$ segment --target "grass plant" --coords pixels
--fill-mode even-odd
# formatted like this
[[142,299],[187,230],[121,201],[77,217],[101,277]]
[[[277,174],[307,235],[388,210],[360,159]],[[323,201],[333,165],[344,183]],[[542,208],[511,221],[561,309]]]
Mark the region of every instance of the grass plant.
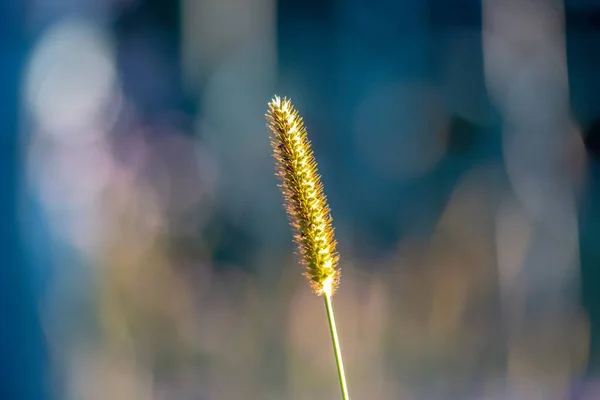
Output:
[[339,382],[343,400],[349,399],[342,358],[332,304],[332,298],[339,284],[340,272],[338,267],[339,255],[336,250],[336,244],[330,211],[317,168],[317,164],[312,151],[302,119],[294,108],[289,99],[275,96],[269,104],[266,116],[271,134],[271,143],[274,153],[276,174],[281,182],[280,186],[284,199],[284,203],[299,251],[300,259],[305,269],[304,275],[308,280],[314,292],[324,298],[325,305],[337,367]]

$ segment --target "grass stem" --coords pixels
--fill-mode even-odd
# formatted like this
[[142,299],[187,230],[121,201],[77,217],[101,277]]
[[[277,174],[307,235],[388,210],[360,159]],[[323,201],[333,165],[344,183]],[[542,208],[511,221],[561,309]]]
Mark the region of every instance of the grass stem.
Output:
[[349,400],[348,392],[345,375],[342,357],[337,331],[331,299],[331,297],[328,293],[323,294],[325,302],[330,331],[332,340],[337,367],[339,381],[342,397],[343,400]]

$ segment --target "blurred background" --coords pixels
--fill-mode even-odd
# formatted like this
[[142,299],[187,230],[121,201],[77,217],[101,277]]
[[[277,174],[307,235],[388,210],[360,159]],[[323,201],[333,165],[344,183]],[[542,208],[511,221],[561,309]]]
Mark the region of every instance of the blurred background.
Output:
[[0,206],[0,400],[339,399],[335,367],[323,305],[301,275],[274,172],[264,115],[273,94],[290,97],[305,120],[329,199],[341,256],[342,282],[334,302],[350,391],[353,399],[448,400],[588,400],[600,398],[600,88],[600,3],[593,0],[178,0],[3,0],[0,4]]

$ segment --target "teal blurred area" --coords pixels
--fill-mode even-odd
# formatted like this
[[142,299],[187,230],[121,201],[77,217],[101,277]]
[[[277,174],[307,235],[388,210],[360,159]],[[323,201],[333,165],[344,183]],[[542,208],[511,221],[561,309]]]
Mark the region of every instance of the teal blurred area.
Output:
[[342,281],[334,302],[350,392],[355,399],[500,400],[586,400],[600,398],[600,297],[599,194],[600,118],[599,80],[600,5],[586,0],[311,0],[297,3],[288,0],[5,0],[0,7],[0,141],[1,226],[2,266],[0,272],[0,400],[59,399],[266,399],[338,399],[335,365],[323,305],[302,276],[274,173],[265,116],[268,101],[276,94],[290,97],[304,119],[329,201],[341,255]]
[[19,194],[20,178],[20,158],[17,150],[19,138],[18,132],[21,121],[19,117],[20,82],[28,48],[26,34],[20,23],[23,19],[23,10],[20,5],[9,2],[1,2],[0,7],[0,106],[3,116],[0,120],[0,184],[2,196],[0,196],[0,213],[2,220],[0,227],[0,250],[2,257],[0,272],[0,399],[38,399],[45,398],[45,376],[46,362],[44,341],[36,303],[36,294],[33,282],[37,277],[25,267],[23,246],[19,238],[20,224],[16,200]]

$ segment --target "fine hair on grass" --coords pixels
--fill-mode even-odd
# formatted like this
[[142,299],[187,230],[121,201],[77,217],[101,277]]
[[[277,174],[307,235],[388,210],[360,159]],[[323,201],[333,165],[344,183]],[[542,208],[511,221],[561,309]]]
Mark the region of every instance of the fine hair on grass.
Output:
[[270,102],[266,116],[271,134],[271,143],[275,160],[276,174],[281,182],[280,187],[283,193],[284,203],[290,223],[294,232],[294,238],[299,250],[300,260],[305,269],[304,275],[317,295],[323,296],[330,329],[342,398],[345,400],[349,399],[342,358],[332,304],[332,297],[339,285],[340,273],[338,266],[339,256],[336,250],[336,244],[330,211],[317,168],[317,166],[302,119],[294,108],[289,99],[276,96]]

